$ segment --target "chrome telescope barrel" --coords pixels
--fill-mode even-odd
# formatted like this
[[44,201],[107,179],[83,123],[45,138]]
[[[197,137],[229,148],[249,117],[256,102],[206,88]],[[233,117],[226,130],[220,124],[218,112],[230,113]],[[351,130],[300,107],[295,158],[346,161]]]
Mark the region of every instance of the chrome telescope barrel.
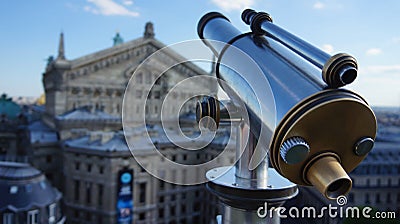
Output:
[[268,13],[260,12],[256,12],[250,9],[246,9],[242,14],[242,19],[246,24],[250,25],[253,32],[262,35],[267,35],[285,46],[317,67],[322,70],[322,74],[318,75],[332,88],[337,88],[351,83],[357,78],[357,62],[355,58],[347,54],[341,53],[331,56],[318,48],[272,23],[272,20]]
[[[251,33],[243,34],[232,25],[228,19],[219,13],[211,12],[202,17],[199,23],[198,30],[200,38],[211,48],[218,60],[216,71],[218,77],[226,82],[230,88],[229,92],[235,92],[232,94],[227,94],[232,98],[238,98],[233,96],[248,96],[240,99],[245,101],[249,115],[253,133],[258,137],[261,126],[263,126],[272,133],[277,123],[282,119],[284,115],[302,99],[319,92],[328,86],[322,81],[314,78],[309,71],[318,72],[311,64],[303,63],[305,61],[274,40],[267,37],[254,35]],[[262,70],[261,74],[252,67],[257,66]],[[268,92],[269,87],[271,88],[271,94],[260,93],[263,91]],[[264,77],[256,77],[256,73]],[[260,86],[262,84],[269,84],[269,86]],[[262,117],[259,112],[265,108],[262,112]],[[262,82],[265,78],[267,82]],[[226,87],[221,87],[226,91]]]
[[[314,186],[328,198],[335,198],[348,192],[353,184],[347,174],[361,162],[372,148],[377,126],[374,113],[362,97],[351,91],[337,88],[353,81],[356,75],[357,65],[352,57],[343,60],[344,54],[331,57],[271,23],[264,14],[247,11],[244,16],[252,25],[253,32],[241,34],[224,15],[215,12],[209,13],[202,17],[198,25],[198,35],[213,52],[218,59],[216,66],[217,77],[225,82],[219,84],[232,100],[243,102],[249,118],[250,130],[262,145],[270,149],[269,156],[271,164],[280,174],[296,184]],[[254,32],[257,15],[263,19],[261,23],[262,33]],[[324,75],[321,79],[321,67]]]

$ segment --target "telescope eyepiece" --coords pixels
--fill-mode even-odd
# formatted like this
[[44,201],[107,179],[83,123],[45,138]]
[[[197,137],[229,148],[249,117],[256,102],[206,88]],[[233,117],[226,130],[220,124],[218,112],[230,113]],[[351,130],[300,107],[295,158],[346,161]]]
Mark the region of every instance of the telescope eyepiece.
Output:
[[204,29],[207,23],[211,20],[217,18],[222,18],[228,21],[230,21],[229,19],[222,14],[217,12],[210,12],[206,14],[199,20],[198,24],[197,29],[198,36],[202,39],[206,39],[204,37]]

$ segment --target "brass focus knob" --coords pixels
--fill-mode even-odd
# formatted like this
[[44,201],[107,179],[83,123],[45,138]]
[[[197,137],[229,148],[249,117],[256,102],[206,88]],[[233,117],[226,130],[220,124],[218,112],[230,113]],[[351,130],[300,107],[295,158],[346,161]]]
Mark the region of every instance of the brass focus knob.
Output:
[[299,137],[294,137],[287,139],[282,145],[280,149],[280,154],[282,159],[288,164],[295,164],[300,162],[304,160],[308,155],[310,151],[309,145],[307,143],[303,138]]

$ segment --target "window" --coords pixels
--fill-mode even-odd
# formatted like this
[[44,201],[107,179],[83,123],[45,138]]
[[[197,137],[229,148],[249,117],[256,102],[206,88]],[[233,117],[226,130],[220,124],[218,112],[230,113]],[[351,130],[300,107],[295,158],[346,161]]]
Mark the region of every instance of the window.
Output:
[[146,78],[146,84],[151,84],[152,79],[151,75],[147,75]]
[[164,196],[160,196],[159,199],[159,203],[163,203],[164,201]]
[[159,218],[164,218],[164,210],[165,209],[161,208],[158,210],[158,214]]
[[104,167],[103,166],[99,166],[99,173],[102,174],[104,173]]
[[381,202],[380,198],[380,194],[376,194],[376,203],[380,203]]
[[79,200],[80,184],[79,180],[75,180],[74,183],[75,181],[74,186],[74,197],[75,201],[78,201]]
[[13,224],[14,222],[14,214],[12,213],[5,213],[3,214],[3,218],[2,222],[3,221],[2,223],[7,224]]
[[187,160],[187,155],[185,154],[184,153],[183,158],[184,161]]
[[89,204],[91,203],[91,197],[92,187],[92,183],[88,182],[86,184],[86,203]]
[[155,91],[154,94],[154,98],[156,99],[160,99],[161,93],[160,95],[160,91]]
[[80,164],[80,162],[76,162],[75,165],[75,169],[78,170],[79,170]]
[[170,209],[170,214],[171,216],[175,216],[175,206],[171,206]]
[[145,220],[145,213],[140,213],[139,216],[139,220]]
[[51,155],[47,155],[46,157],[46,161],[47,163],[51,163],[52,161],[52,156]]
[[387,193],[387,197],[386,201],[387,203],[391,203],[392,202],[391,198],[391,194],[389,193]]
[[55,203],[54,204],[50,204],[49,207],[49,224],[54,224],[56,220],[56,209],[57,207]]
[[183,204],[181,206],[181,212],[182,214],[186,213],[186,206],[187,205]]
[[103,186],[102,184],[98,184],[98,204],[100,207],[103,203],[102,204],[103,199],[102,201],[103,193]]
[[199,202],[195,202],[194,205],[193,209],[195,212],[200,211],[201,206]]
[[140,84],[143,82],[143,73],[138,73],[136,76],[136,82]]
[[39,220],[39,210],[31,210],[33,211],[28,211],[27,218],[27,224],[38,224]]
[[91,164],[87,164],[87,172],[91,172],[92,166]]
[[165,186],[165,182],[161,180],[159,182],[159,186],[160,190],[163,190]]
[[18,191],[18,186],[11,186],[10,189],[10,194],[16,194]]
[[140,183],[139,188],[140,195],[139,196],[139,203],[145,203],[146,197],[146,183]]

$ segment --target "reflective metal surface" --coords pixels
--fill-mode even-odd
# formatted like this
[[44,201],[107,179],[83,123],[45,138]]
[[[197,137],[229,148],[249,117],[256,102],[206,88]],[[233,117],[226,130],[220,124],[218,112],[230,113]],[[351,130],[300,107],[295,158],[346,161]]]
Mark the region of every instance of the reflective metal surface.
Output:
[[[249,127],[245,122],[241,122],[238,127],[237,133],[236,144],[236,156],[237,160],[236,167],[236,177],[243,179],[242,182],[246,182],[250,183],[251,187],[256,188],[267,188],[268,172],[268,157],[266,156],[267,150],[266,148],[258,150],[256,151],[257,147],[262,147],[261,144],[257,146],[257,139],[250,131]],[[258,161],[262,160],[255,169],[251,169],[249,165],[251,164],[253,158]]]
[[[262,215],[260,218],[260,216],[257,211],[258,210],[250,210],[240,209],[224,204],[223,205],[223,210],[224,214],[222,218],[222,223],[225,224],[267,224],[265,223],[272,224],[278,224],[280,223],[280,219],[277,213],[277,210],[265,211],[260,211]],[[275,214],[270,214],[270,212],[274,213]],[[261,217],[264,216],[265,214],[265,217]]]
[[272,23],[272,20],[268,14],[263,12],[258,13],[250,9],[248,9],[243,12],[242,17],[243,21],[249,25],[251,25],[252,31],[259,35],[265,35],[275,40],[314,65],[318,68],[322,70],[322,75],[321,73],[316,77],[320,79],[322,78],[327,83],[329,87],[336,88],[349,84],[355,80],[357,76],[357,61],[350,55],[340,53],[331,57],[330,55],[300,38]]
[[[298,193],[297,185],[291,182],[287,179],[281,176],[275,169],[269,168],[267,181],[268,185],[264,187],[258,187],[251,182],[251,180],[237,177],[235,169],[231,167],[218,167],[220,168],[215,168],[207,172],[206,175],[207,179],[211,181],[212,184],[219,185],[231,190],[244,190],[253,191],[257,193],[260,199],[266,201],[270,200],[275,201],[283,201],[294,197]],[[236,197],[240,197],[240,195],[235,195]]]
[[[252,33],[238,35],[239,31],[226,19],[216,16],[203,21],[201,30],[206,31],[200,35],[205,43],[212,49],[218,58],[217,69],[217,77],[225,81],[228,86],[221,86],[234,102],[244,102],[249,118],[250,133],[257,139],[259,144],[270,148],[269,156],[273,167],[282,175],[295,183],[303,185],[315,185],[324,195],[333,198],[336,194],[326,194],[326,190],[332,184],[328,181],[321,184],[316,181],[308,180],[305,166],[323,153],[331,153],[339,159],[335,166],[339,172],[332,172],[331,180],[343,179],[341,174],[352,171],[366,156],[356,156],[354,146],[361,137],[374,139],[376,135],[376,120],[372,111],[364,99],[351,91],[340,89],[331,89],[354,80],[353,73],[357,65],[351,56],[344,54],[339,54],[332,57],[328,55],[280,28],[275,26],[268,20],[259,20],[267,24],[272,31],[265,36]],[[293,163],[286,161],[280,156],[281,146],[292,137],[301,137],[309,146],[309,153],[302,159]],[[256,176],[251,172],[244,172],[245,163],[238,163],[238,176],[252,179]],[[339,181],[339,188],[348,189],[347,181]],[[312,176],[321,178],[320,169],[314,169]],[[226,41],[226,45],[221,48],[220,43],[215,44],[212,40]],[[247,162],[251,154],[244,152],[243,160]],[[263,156],[256,156],[260,160]],[[257,155],[256,150],[252,156]],[[261,170],[258,175],[263,175]],[[260,29],[264,30],[264,24]]]

